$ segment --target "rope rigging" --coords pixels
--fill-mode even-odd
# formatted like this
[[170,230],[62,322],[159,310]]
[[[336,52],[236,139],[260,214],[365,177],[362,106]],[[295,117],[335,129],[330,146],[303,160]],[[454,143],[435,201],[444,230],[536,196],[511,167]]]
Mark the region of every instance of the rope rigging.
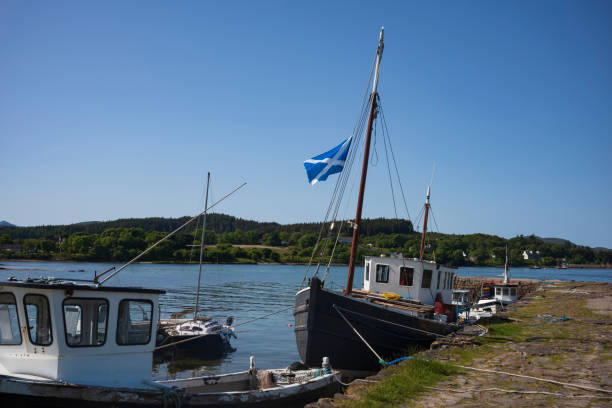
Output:
[[[299,288],[302,288],[307,278],[321,242],[326,225],[330,220],[332,228],[335,223],[340,203],[348,181],[357,151],[363,137],[364,129],[371,100],[368,96],[368,88],[371,81],[375,66],[375,60],[374,58],[364,92],[360,109],[360,113],[353,129],[352,136],[354,139],[346,159],[343,171],[341,171],[335,185],[334,190],[323,221],[302,281]],[[317,276],[323,254],[321,251],[318,261],[316,269],[313,276]],[[330,214],[334,215],[330,219]]]

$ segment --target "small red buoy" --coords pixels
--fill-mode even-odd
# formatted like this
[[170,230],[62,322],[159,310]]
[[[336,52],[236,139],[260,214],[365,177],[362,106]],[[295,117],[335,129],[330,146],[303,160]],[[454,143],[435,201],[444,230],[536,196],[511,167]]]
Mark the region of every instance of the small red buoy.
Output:
[[290,323],[288,323],[288,327],[292,327],[292,324]]

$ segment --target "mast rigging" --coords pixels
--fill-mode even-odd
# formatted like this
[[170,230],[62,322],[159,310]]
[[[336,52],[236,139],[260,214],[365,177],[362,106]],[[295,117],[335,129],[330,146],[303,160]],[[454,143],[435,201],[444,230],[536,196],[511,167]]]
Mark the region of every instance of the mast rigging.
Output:
[[376,63],[372,89],[370,100],[370,109],[367,126],[362,173],[356,213],[355,220],[353,227],[353,236],[351,248],[350,260],[346,286],[344,293],[347,295],[351,293],[353,283],[354,271],[356,262],[359,238],[359,228],[360,226],[367,173],[373,122],[376,116],[377,98],[377,89],[380,65],[381,60],[384,47],[384,26],[381,29],[377,51]]

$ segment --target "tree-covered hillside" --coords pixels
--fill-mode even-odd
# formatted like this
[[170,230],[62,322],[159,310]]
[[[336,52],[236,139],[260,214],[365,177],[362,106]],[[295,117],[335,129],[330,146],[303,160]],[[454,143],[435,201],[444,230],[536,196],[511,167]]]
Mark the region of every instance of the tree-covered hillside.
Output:
[[[68,225],[25,227],[0,227],[0,258],[53,259],[124,262],[132,258],[187,221],[189,217],[173,218],[122,219],[104,222],[91,222]],[[573,244],[565,240],[542,239],[535,236],[520,236],[509,239],[483,234],[458,235],[437,233],[427,234],[425,258],[453,266],[468,265],[502,266],[505,258],[505,247],[508,246],[510,264],[514,266],[529,265],[551,266],[569,264],[612,264],[612,250],[598,250]],[[308,262],[322,227],[320,223],[308,223],[284,225],[246,220],[222,214],[210,214],[207,221],[205,260],[209,262]],[[379,218],[362,220],[359,256],[399,252],[408,257],[418,257],[421,235],[413,231],[411,221]],[[164,242],[144,257],[143,261],[166,262],[195,262],[199,257],[201,227],[194,223]],[[323,244],[317,254],[325,258],[331,254],[335,232],[342,225],[342,237],[334,252],[334,263],[349,263],[351,223],[337,223],[333,234],[327,229],[323,230]]]

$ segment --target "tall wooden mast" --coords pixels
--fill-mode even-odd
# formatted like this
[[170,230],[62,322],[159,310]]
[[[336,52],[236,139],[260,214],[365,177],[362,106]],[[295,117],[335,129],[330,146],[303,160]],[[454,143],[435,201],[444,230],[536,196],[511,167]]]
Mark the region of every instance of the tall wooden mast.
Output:
[[428,186],[428,188],[426,198],[424,217],[424,221],[421,240],[419,258],[421,260],[423,259],[424,253],[426,235],[428,218],[428,214],[430,206],[430,186]]
[[376,63],[371,95],[370,96],[370,109],[366,132],[366,137],[363,163],[360,186],[355,219],[353,227],[353,235],[349,267],[346,286],[344,293],[348,295],[352,291],[354,271],[357,258],[357,254],[359,238],[359,229],[361,221],[362,208],[367,174],[370,146],[373,123],[376,115],[377,101],[377,88],[380,64],[384,47],[384,26],[381,29],[377,51]]

